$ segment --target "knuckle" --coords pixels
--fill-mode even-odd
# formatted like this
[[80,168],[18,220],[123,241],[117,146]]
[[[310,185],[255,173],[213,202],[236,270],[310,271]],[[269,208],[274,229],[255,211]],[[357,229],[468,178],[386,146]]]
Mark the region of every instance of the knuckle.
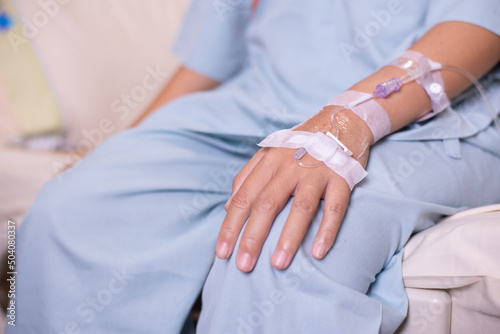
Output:
[[259,212],[271,212],[276,210],[278,206],[277,201],[273,198],[269,196],[265,196],[257,198],[255,205],[255,209]]
[[299,198],[301,199],[296,198],[293,202],[292,205],[294,209],[298,211],[306,214],[310,214],[314,213],[315,206],[314,208],[314,206],[310,200],[305,198]]
[[294,250],[301,244],[302,240],[302,236],[296,235],[298,234],[288,233],[284,233],[281,237],[282,241],[283,239],[282,245],[283,249],[287,251],[291,251]]
[[254,234],[245,234],[240,242],[242,247],[247,250],[253,250],[257,248],[259,248],[262,243],[261,239],[256,235]]
[[331,203],[326,206],[325,210],[329,213],[334,215],[338,215],[343,216],[346,210],[346,206],[339,203]]
[[241,173],[239,173],[233,178],[233,182],[232,183],[233,187],[242,183],[244,180],[243,175],[242,177]]
[[226,226],[222,226],[220,232],[220,236],[225,240],[231,240],[239,231],[235,228],[234,227],[229,225],[224,225]]
[[322,229],[322,236],[324,241],[329,244],[332,244],[334,241],[338,231],[338,228],[331,227],[327,227]]
[[231,202],[231,206],[240,209],[247,209],[249,206],[250,205],[249,196],[245,193],[241,191],[239,191],[239,192],[235,194]]

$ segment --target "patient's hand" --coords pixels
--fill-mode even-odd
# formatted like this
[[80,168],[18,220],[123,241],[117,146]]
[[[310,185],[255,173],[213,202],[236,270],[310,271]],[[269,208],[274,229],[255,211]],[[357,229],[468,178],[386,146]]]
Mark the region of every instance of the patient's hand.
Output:
[[[265,148],[258,151],[255,155],[234,179],[232,194],[226,206],[227,213],[220,231],[215,252],[219,258],[225,259],[231,255],[247,218],[248,222],[241,239],[236,260],[237,268],[246,273],[253,269],[275,218],[290,198],[294,196],[291,210],[271,261],[273,266],[278,269],[284,269],[288,267],[302,241],[321,199],[324,199],[324,210],[321,225],[312,247],[312,255],[319,260],[324,257],[333,244],[346,210],[351,192],[347,182],[325,165],[312,168],[301,167],[296,164],[293,157],[296,150],[283,148]],[[360,162],[365,166],[368,154],[366,153]],[[307,155],[303,159],[315,160]]]

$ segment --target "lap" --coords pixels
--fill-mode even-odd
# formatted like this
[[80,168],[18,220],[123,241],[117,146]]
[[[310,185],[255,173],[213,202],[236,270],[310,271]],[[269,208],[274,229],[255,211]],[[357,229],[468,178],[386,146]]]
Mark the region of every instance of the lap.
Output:
[[[273,127],[262,131],[263,119],[245,112],[239,102],[218,93],[214,95],[197,95],[179,100],[158,111],[138,128],[121,133],[102,144],[75,169],[50,182],[35,203],[19,233],[19,243],[24,250],[19,259],[19,298],[44,301],[49,315],[65,312],[72,319],[81,300],[96,294],[114,270],[130,269],[135,277],[146,277],[151,288],[143,295],[144,285],[136,279],[119,297],[121,306],[101,312],[93,325],[108,324],[112,313],[120,314],[112,319],[131,319],[126,303],[132,300],[145,307],[144,312],[156,308],[154,327],[165,328],[168,321],[175,329],[195,297],[211,263],[216,235],[224,214],[222,206],[229,196],[232,178],[258,148],[254,144]],[[288,286],[289,312],[282,313],[275,307],[275,317],[301,314],[293,301],[301,300],[300,310],[314,310],[313,305],[322,305],[326,311],[337,310],[339,320],[345,314],[331,301],[337,298],[353,308],[358,303],[369,305],[367,314],[381,312],[384,305],[365,295],[388,297],[376,289],[382,271],[393,266],[394,258],[412,233],[430,226],[442,215],[451,214],[460,209],[485,203],[500,183],[496,175],[486,185],[479,176],[499,167],[498,159],[471,145],[463,144],[464,158],[460,160],[448,158],[437,143],[430,151],[427,142],[384,142],[374,147],[368,168],[369,177],[354,190],[349,209],[334,248],[324,261],[315,261],[310,255],[311,242],[320,220],[316,218],[289,271],[278,272],[271,269],[269,260],[289,210],[289,204],[277,218],[255,271],[248,276],[238,272],[233,261],[217,261],[207,284],[208,304],[215,314],[251,314],[252,302],[278,298],[273,289]],[[328,325],[313,311],[302,313],[317,319],[318,329]],[[61,292],[76,286],[81,290],[71,296],[63,296]],[[38,309],[27,307],[21,317],[27,319]],[[54,329],[48,321],[40,319],[41,329]],[[61,275],[58,270],[62,265],[67,269]],[[302,318],[298,316],[292,324],[298,323]],[[171,297],[168,304],[163,296]],[[357,315],[362,319],[364,310]],[[28,278],[37,276],[36,282]]]
[[[12,332],[24,332],[35,323],[41,331],[61,332],[67,324],[77,323],[77,328],[95,333],[106,332],[106,328],[122,328],[125,323],[128,331],[178,332],[199,292],[213,260],[217,233],[224,216],[223,206],[230,194],[232,179],[256,150],[255,139],[176,126],[167,113],[179,114],[183,111],[174,105],[155,115],[166,122],[163,127],[159,122],[150,121],[139,127],[119,134],[106,141],[74,168],[49,182],[41,192],[21,226],[17,242],[22,251],[18,257],[18,288],[17,301],[25,306],[19,313],[19,320]],[[198,102],[187,99],[184,105],[202,109]],[[43,318],[39,313],[39,306],[44,304]]]

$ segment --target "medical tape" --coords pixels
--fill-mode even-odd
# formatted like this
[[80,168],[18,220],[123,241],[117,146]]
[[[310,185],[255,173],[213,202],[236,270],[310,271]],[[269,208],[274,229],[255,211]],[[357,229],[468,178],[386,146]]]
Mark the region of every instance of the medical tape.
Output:
[[329,102],[328,105],[334,105],[341,106],[352,111],[354,113],[364,121],[370,129],[374,138],[374,143],[386,135],[390,133],[391,127],[391,122],[385,110],[373,99],[371,94],[350,90],[348,90]]
[[438,70],[441,69],[442,65],[429,59],[419,52],[409,50],[404,52],[394,61],[390,65],[400,68],[409,73],[417,71],[421,74],[415,81],[422,86],[430,98],[432,107],[432,111],[417,120],[422,121],[430,118],[441,112],[449,106],[450,102],[446,94],[443,78]]
[[358,161],[353,158],[331,137],[320,132],[313,133],[304,131],[281,130],[271,134],[258,144],[260,147],[276,147],[296,149],[304,148],[311,157],[322,162],[345,180],[351,189],[365,177],[367,173]]

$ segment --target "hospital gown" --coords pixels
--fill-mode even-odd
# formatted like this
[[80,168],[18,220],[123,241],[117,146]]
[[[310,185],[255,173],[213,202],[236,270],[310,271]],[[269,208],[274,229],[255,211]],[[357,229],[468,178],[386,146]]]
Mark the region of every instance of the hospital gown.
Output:
[[[18,231],[17,327],[8,326],[7,333],[176,333],[189,330],[189,311],[202,288],[214,260],[215,241],[225,214],[223,207],[230,194],[232,179],[257,150],[256,143],[272,132],[291,127],[313,115],[332,98],[394,59],[433,26],[444,21],[467,21],[500,34],[498,1],[419,1],[261,0],[254,13],[250,1],[194,0],[174,50],[186,67],[224,83],[219,88],[182,97],[159,109],[136,128],[117,134],[97,148],[76,167],[46,184]],[[500,201],[500,138],[482,101],[472,93],[433,119],[408,126],[372,146],[366,178],[354,189],[349,207],[333,249],[324,260],[314,260],[309,252],[322,215],[321,206],[289,270],[273,270],[269,261],[290,208],[289,202],[276,219],[255,269],[249,275],[236,270],[234,259],[216,260],[204,289],[202,315],[198,327],[200,333],[393,333],[405,316],[407,305],[401,274],[401,258],[404,245],[412,234],[427,228],[443,217],[464,209]],[[500,108],[499,72],[493,69],[484,81],[496,111]]]

